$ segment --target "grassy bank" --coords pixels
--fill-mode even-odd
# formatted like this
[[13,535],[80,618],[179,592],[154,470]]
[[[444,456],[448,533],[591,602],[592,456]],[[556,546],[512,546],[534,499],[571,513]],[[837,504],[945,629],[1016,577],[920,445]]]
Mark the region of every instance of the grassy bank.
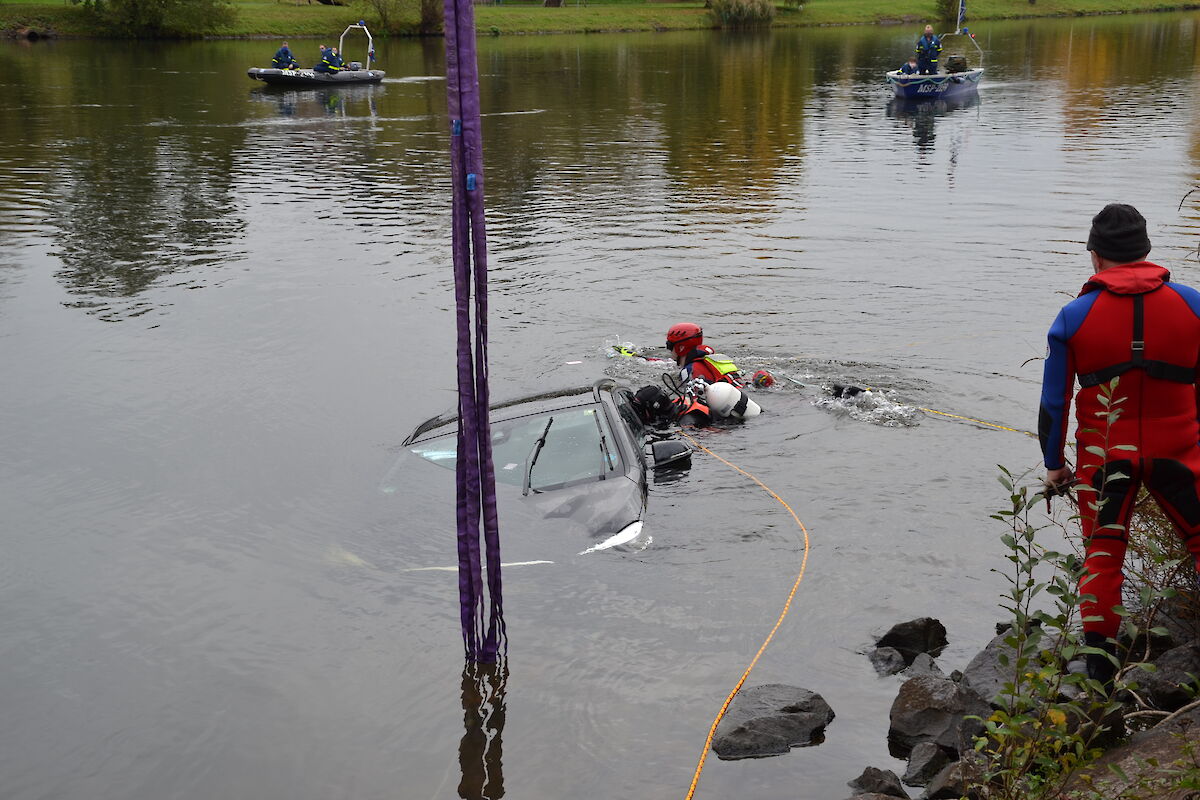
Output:
[[[687,30],[713,27],[712,20],[701,2],[592,2],[587,5],[570,4],[560,8],[545,8],[540,5],[508,4],[476,6],[477,28],[483,34],[578,33],[590,32]],[[269,37],[330,36],[363,16],[370,22],[373,15],[361,4],[341,7],[289,0],[232,0],[236,12],[233,21],[212,31],[210,35],[229,37]],[[810,0],[799,10],[780,7],[773,26],[780,27],[918,22],[935,19],[935,0]],[[971,22],[1001,19],[1176,10],[1200,6],[1200,0],[1038,0],[1032,4],[1024,0],[970,0]],[[81,8],[64,0],[48,3],[31,3],[14,0],[0,0],[0,31],[15,31],[27,28],[52,31],[63,36],[96,36],[97,32]]]

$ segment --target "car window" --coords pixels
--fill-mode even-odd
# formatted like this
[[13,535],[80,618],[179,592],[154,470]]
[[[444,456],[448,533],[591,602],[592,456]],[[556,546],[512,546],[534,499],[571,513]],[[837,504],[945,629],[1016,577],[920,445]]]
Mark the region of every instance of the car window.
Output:
[[[497,482],[523,487],[526,473],[530,473],[530,489],[540,490],[587,479],[598,479],[618,466],[619,455],[606,419],[598,406],[588,406],[543,413],[494,423],[492,427],[492,448]],[[431,462],[453,470],[456,462],[456,435],[450,434],[413,445],[412,452]],[[530,470],[529,461],[544,431],[547,436]]]

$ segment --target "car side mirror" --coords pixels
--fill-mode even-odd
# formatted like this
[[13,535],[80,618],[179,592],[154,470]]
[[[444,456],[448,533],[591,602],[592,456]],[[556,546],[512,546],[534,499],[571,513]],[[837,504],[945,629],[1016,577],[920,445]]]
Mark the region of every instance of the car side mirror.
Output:
[[653,466],[654,470],[665,469],[687,469],[691,466],[692,449],[682,442],[677,440],[654,441],[651,445],[653,460]]

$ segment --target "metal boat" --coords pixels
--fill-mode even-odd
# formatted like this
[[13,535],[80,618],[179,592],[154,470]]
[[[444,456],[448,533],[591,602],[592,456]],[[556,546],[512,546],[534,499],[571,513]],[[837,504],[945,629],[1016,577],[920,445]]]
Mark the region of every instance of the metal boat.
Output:
[[966,6],[964,0],[960,0],[957,21],[956,30],[939,36],[942,42],[951,37],[962,37],[973,45],[978,55],[978,66],[970,67],[963,55],[948,55],[939,65],[939,71],[934,74],[907,74],[895,69],[885,74],[886,82],[892,86],[895,97],[907,100],[925,100],[929,99],[960,100],[976,92],[983,75],[983,51],[968,28],[964,27]]
[[370,69],[369,64],[374,58],[373,38],[363,21],[347,27],[339,39],[338,49],[339,53],[344,52],[344,38],[351,30],[360,29],[366,34],[368,45],[366,63],[366,69],[360,61],[348,62],[346,67],[334,73],[317,72],[313,69],[285,69],[252,67],[248,69],[248,75],[251,79],[263,81],[270,85],[294,87],[322,87],[381,82],[385,76],[385,71]]
[[981,66],[960,72],[941,72],[929,75],[903,74],[898,70],[886,72],[886,80],[893,88],[895,96],[907,100],[921,100],[930,99],[957,100],[976,92],[984,71]]

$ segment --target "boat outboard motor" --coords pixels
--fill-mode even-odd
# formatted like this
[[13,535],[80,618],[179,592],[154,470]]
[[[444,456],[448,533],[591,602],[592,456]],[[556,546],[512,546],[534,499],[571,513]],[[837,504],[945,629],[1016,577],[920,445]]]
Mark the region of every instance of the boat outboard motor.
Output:
[[728,383],[718,382],[709,385],[706,389],[706,398],[708,406],[717,417],[739,419],[748,419],[758,416],[762,411],[761,407],[748,396],[746,392]]
[[363,69],[361,62],[353,61],[349,63],[348,68],[351,71],[359,71]]
[[952,54],[947,57],[946,62],[946,71],[951,74],[965,72],[968,68],[965,56],[958,54]]

